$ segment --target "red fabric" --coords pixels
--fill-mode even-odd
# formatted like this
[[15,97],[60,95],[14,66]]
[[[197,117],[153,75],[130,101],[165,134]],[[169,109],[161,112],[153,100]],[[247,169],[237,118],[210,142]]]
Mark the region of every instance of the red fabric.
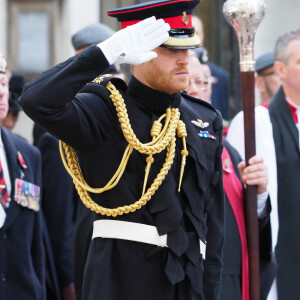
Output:
[[241,242],[242,260],[242,300],[249,300],[249,270],[248,253],[246,235],[246,230],[244,210],[243,199],[243,190],[242,185],[235,172],[228,152],[225,146],[222,153],[223,169],[223,177],[224,187],[225,193],[229,201],[233,211],[237,224]]
[[18,151],[18,160],[20,164],[23,169],[27,169],[27,166],[23,157],[20,151]]
[[260,105],[268,109],[269,101],[267,102],[263,103]]
[[0,193],[2,196],[1,202],[4,208],[5,208],[8,200],[8,194],[5,182],[4,175],[1,162],[0,160]]
[[[296,125],[297,123],[298,125],[298,117],[296,112],[297,110],[297,108],[293,106],[290,102],[287,101],[287,103],[291,111],[293,119]],[[269,102],[268,102],[261,104],[261,106],[263,106],[268,109]]]
[[298,117],[296,112],[297,110],[297,108],[293,106],[290,102],[287,102],[288,105],[291,111],[293,119],[296,125],[297,123],[298,125]]
[[[183,15],[180,15],[178,16],[166,18],[163,18],[164,21],[169,24],[172,29],[177,28],[191,28],[192,26],[191,15],[187,15],[188,19],[189,17],[189,22],[187,25],[182,21]],[[143,20],[131,20],[133,21],[129,21],[121,22],[121,29],[123,29],[127,27],[135,24]]]
[[224,125],[223,128],[223,138],[227,138],[226,137],[228,133],[229,127],[228,125]]

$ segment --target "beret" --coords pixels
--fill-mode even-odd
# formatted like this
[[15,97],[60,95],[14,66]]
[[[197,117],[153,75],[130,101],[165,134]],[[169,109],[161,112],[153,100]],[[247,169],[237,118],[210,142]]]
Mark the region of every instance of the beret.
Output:
[[206,48],[202,47],[201,48],[197,48],[192,50],[197,56],[201,64],[207,64],[208,60],[208,53]]
[[9,98],[9,111],[18,111],[22,110],[21,106],[19,104],[18,99],[20,96],[21,95],[24,84],[24,76],[20,73],[16,72],[12,72],[12,75],[10,79],[9,86],[9,93],[10,91]]
[[268,67],[272,66],[274,63],[274,50],[269,50],[271,51],[268,51],[259,56],[256,60],[256,72],[259,72]]
[[72,36],[72,43],[75,50],[78,50],[84,47],[89,46],[93,44],[97,44],[107,39],[112,35],[114,34],[114,32],[111,28],[106,25],[101,23],[96,23],[98,24],[92,24],[87,26],[83,28],[73,35]]

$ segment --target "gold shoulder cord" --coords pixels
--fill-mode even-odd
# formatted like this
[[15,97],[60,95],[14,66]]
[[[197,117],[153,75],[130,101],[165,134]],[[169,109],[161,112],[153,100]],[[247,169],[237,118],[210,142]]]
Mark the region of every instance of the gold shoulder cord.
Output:
[[[123,134],[128,143],[128,145],[124,152],[120,165],[115,174],[103,188],[93,188],[88,185],[85,180],[80,169],[77,156],[74,150],[64,142],[59,141],[59,147],[62,160],[65,167],[72,178],[76,189],[83,203],[93,211],[100,214],[115,217],[123,214],[133,212],[140,208],[148,202],[161,184],[171,167],[175,155],[176,137],[176,129],[178,136],[183,139],[182,161],[180,173],[179,186],[178,191],[180,191],[186,157],[188,154],[186,147],[185,138],[187,135],[185,125],[180,119],[180,111],[176,108],[168,108],[165,114],[160,117],[157,121],[154,121],[151,131],[152,141],[148,143],[143,144],[138,140],[131,127],[127,112],[126,106],[124,100],[119,92],[111,82],[108,82],[107,87],[111,94],[110,97],[115,106]],[[100,206],[91,199],[88,192],[97,193],[102,193],[115,187],[121,178],[125,170],[128,161],[133,149],[149,156],[145,159],[147,163],[142,196],[139,200],[132,204],[111,209]],[[154,160],[153,155],[159,153],[166,148],[167,150],[165,161],[160,171],[147,191],[145,192],[146,187],[151,165]],[[103,81],[103,77],[95,79],[93,82],[99,84]],[[161,121],[165,119],[164,128]],[[64,151],[66,155],[67,163],[65,158]]]

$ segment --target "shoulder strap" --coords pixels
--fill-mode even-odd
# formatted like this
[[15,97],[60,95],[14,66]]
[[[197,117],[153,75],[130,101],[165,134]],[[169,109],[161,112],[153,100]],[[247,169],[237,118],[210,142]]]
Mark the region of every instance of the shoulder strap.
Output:
[[127,84],[121,79],[110,74],[106,74],[95,78],[92,82],[93,83],[102,85],[106,87],[108,83],[109,82],[110,82],[119,90],[126,91],[127,89]]

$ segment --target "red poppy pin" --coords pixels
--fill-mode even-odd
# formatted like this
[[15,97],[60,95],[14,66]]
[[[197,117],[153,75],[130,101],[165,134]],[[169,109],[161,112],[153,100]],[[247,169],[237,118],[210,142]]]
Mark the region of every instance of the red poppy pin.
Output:
[[20,165],[23,169],[27,169],[27,166],[23,157],[20,151],[17,152],[18,156],[18,160]]
[[232,170],[230,166],[231,165],[230,160],[229,158],[225,158],[227,159],[223,160],[223,170],[228,173],[232,173]]

